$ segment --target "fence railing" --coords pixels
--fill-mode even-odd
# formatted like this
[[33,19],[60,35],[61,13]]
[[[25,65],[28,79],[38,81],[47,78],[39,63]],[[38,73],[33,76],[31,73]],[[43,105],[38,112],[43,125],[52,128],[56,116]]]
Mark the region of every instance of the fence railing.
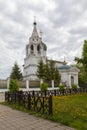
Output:
[[13,104],[18,103],[19,106],[24,106],[24,108],[25,108],[32,111],[38,112],[42,114],[50,114],[48,115],[52,114],[52,96],[51,95],[49,96],[38,96],[40,95],[35,96],[34,94],[30,94],[29,92],[24,92],[20,91],[22,92],[11,93],[9,92],[5,92],[5,102],[6,100],[9,104]]
[[52,96],[56,96],[69,95],[74,94],[83,93],[87,92],[87,88],[80,88],[76,89],[72,89],[58,90],[52,90],[44,92],[38,91],[21,91],[14,93],[9,92],[5,92],[5,101],[6,101],[10,104],[14,104],[16,103],[21,106],[25,106],[23,107],[25,108],[32,111],[38,112],[42,114],[50,114],[48,115],[52,114]]
[[57,90],[48,90],[44,92],[38,91],[26,91],[23,93],[28,93],[33,96],[50,96],[50,95],[54,96],[58,96],[67,95],[74,94],[87,92],[87,88],[82,88],[72,89],[68,88],[67,90],[67,88],[63,90],[55,89]]

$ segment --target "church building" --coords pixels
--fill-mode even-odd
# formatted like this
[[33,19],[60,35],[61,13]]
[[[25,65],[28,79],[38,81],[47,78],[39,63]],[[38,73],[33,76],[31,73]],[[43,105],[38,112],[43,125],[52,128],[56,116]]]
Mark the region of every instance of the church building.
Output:
[[[42,41],[42,37],[40,32],[40,36],[37,30],[37,25],[36,21],[34,21],[33,26],[33,31],[31,37],[29,38],[29,42],[26,46],[26,56],[24,60],[24,67],[23,72],[24,80],[36,80],[38,79],[36,75],[37,71],[37,67],[40,60],[43,60],[44,63],[46,63],[47,55],[46,57],[47,48],[46,44]],[[63,62],[59,61],[55,61],[55,64],[57,67],[61,76],[61,83],[65,83],[68,88],[68,86],[71,87],[71,84],[75,84],[78,85],[78,75],[79,71],[76,67],[72,67],[68,65],[67,65],[65,61]]]

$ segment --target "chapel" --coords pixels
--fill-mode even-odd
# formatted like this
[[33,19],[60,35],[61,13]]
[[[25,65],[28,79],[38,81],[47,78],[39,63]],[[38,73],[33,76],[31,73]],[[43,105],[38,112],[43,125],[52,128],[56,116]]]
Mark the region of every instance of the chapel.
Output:
[[[24,64],[23,73],[24,80],[36,80],[38,79],[36,75],[37,71],[37,67],[40,60],[43,60],[44,63],[46,63],[46,60],[50,61],[47,57],[46,53],[47,51],[47,45],[43,42],[41,32],[39,33],[41,34],[38,33],[37,28],[37,23],[35,19],[33,25],[33,30],[31,35],[29,39],[29,43],[26,46],[26,56],[24,60]],[[67,65],[65,59],[63,62],[59,61],[55,61],[54,59],[55,63],[55,64],[58,69],[61,76],[61,83],[65,83],[67,87],[71,87],[72,84],[76,84],[78,87],[78,77],[79,69],[75,67],[70,67],[72,66]]]

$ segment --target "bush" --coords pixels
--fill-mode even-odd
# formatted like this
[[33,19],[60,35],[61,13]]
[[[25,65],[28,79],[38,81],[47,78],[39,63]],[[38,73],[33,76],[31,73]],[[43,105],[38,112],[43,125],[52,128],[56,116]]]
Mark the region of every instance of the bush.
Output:
[[15,92],[19,90],[19,88],[18,81],[13,79],[10,79],[9,91],[11,92]]
[[59,85],[59,90],[65,90],[65,86],[66,85],[63,84]]
[[76,84],[72,84],[72,88],[73,90],[77,90],[77,85]]
[[45,92],[47,89],[48,88],[48,84],[46,83],[42,83],[40,87],[40,90],[43,92]]

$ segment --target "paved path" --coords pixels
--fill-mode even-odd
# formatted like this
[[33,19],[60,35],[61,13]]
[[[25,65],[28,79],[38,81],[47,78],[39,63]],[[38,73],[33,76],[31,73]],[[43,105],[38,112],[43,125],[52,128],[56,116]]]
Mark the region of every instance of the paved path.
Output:
[[[66,126],[58,124],[59,123],[55,123],[41,118],[33,116],[34,115],[28,115],[30,114],[26,113],[12,109],[9,107],[2,105],[0,105],[0,130],[75,130],[72,128],[70,128]],[[2,98],[3,99],[2,97],[0,100],[0,102]]]

